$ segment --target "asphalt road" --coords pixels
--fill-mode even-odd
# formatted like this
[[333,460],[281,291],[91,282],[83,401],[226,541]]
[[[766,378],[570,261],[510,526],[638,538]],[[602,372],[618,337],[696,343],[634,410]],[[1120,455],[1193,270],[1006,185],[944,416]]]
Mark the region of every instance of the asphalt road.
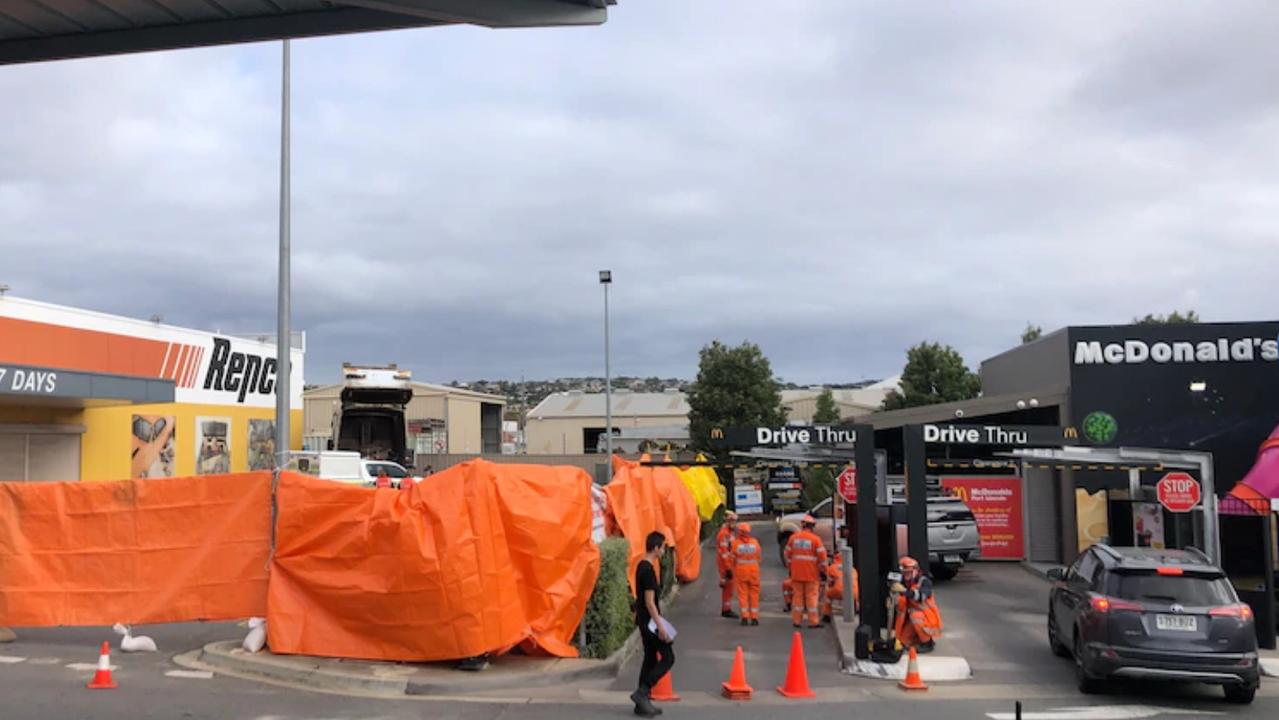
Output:
[[[937,653],[965,655],[974,669],[974,678],[966,682],[934,685],[927,693],[906,695],[889,683],[845,676],[837,670],[833,635],[828,629],[803,632],[809,676],[818,698],[810,701],[785,701],[774,690],[784,677],[792,629],[781,609],[780,586],[781,571],[772,534],[760,530],[765,559],[761,627],[748,628],[718,617],[718,596],[712,556],[707,553],[704,580],[685,586],[667,614],[680,630],[674,683],[683,700],[663,705],[668,718],[718,719],[773,718],[885,717],[918,719],[981,718],[1012,711],[1015,700],[1023,701],[1026,720],[1100,720],[1124,718],[1194,716],[1269,718],[1279,711],[1279,682],[1266,682],[1253,706],[1225,705],[1217,688],[1158,685],[1121,685],[1102,696],[1082,696],[1075,691],[1071,664],[1050,654],[1043,632],[1048,585],[1016,565],[982,564],[965,569],[956,580],[937,586],[947,631]],[[518,701],[489,695],[464,702],[433,699],[387,699],[330,694],[227,677],[175,677],[167,674],[182,669],[171,658],[211,641],[242,636],[244,628],[226,624],[183,624],[137,629],[155,638],[162,652],[152,655],[112,654],[118,691],[85,690],[102,640],[117,640],[108,628],[18,629],[18,642],[0,646],[0,720],[72,718],[165,718],[272,720],[455,718],[470,720],[557,720],[632,716],[626,695],[633,686],[638,662],[632,661],[616,681],[522,692]],[[732,704],[718,697],[719,684],[726,679],[737,643],[746,650],[748,681],[756,688],[754,701]]]

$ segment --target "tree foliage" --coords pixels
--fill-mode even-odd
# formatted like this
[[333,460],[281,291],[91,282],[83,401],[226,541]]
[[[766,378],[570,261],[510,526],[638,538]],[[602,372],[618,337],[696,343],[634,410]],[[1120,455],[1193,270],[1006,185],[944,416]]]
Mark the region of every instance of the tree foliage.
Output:
[[816,400],[816,407],[813,419],[814,424],[832,424],[837,423],[841,420],[839,411],[830,388],[823,388]]
[[1195,310],[1189,310],[1184,314],[1175,310],[1167,316],[1163,316],[1148,314],[1142,318],[1134,318],[1132,324],[1143,325],[1197,324],[1201,321]]
[[803,481],[803,493],[807,508],[811,508],[834,494],[836,487],[837,474],[828,466],[820,466],[810,467],[805,470]]
[[949,345],[923,342],[909,349],[899,389],[890,391],[883,402],[882,409],[890,410],[970,399],[978,396],[981,389],[980,378],[966,366],[961,355]]
[[1042,329],[1040,326],[1028,323],[1021,336],[1022,345],[1032,342],[1041,338],[1043,334]]
[[690,435],[694,445],[700,449],[706,449],[711,428],[739,426],[781,426],[785,421],[780,391],[769,361],[757,344],[745,342],[736,347],[730,347],[716,340],[701,349],[698,376],[688,392]]

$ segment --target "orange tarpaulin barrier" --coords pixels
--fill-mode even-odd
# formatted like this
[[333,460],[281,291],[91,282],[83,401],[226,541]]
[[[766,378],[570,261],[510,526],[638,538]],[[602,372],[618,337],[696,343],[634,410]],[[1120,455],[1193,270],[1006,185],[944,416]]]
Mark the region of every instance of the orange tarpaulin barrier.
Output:
[[272,652],[375,659],[424,661],[456,659],[523,646],[527,650],[565,657],[577,656],[572,640],[600,569],[598,550],[592,541],[591,478],[579,468],[496,464],[475,460],[429,476],[410,491],[365,489],[282,472],[278,490],[277,548],[269,586],[268,641]]
[[677,578],[685,582],[696,580],[700,573],[700,524],[696,502],[675,468],[646,466],[614,457],[614,477],[605,488],[616,523],[630,543],[628,579],[634,585],[634,570],[643,555],[646,535],[654,531],[670,531],[675,549],[675,568]]
[[140,624],[199,620],[235,619],[265,614],[270,533],[270,472],[96,483],[0,483],[0,625],[24,626]]

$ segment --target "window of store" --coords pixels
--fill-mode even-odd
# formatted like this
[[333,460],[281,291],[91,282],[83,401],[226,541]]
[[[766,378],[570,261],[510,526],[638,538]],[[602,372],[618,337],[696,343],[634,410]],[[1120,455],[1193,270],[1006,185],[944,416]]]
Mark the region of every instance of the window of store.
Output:
[[0,481],[78,481],[80,477],[80,434],[83,430],[78,426],[16,426],[0,427]]

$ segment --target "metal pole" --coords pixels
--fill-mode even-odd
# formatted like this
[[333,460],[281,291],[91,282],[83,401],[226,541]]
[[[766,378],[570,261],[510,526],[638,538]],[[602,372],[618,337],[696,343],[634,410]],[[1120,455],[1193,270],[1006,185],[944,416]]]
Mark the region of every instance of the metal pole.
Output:
[[[1203,526],[1205,537],[1205,551],[1211,561],[1219,565],[1221,561],[1221,551],[1218,516],[1218,500],[1215,490],[1215,482],[1213,464],[1213,457],[1211,453],[1203,453],[1198,455],[1202,488]],[[1267,533],[1267,544],[1270,537]]]
[[854,613],[854,591],[852,573],[854,566],[852,549],[845,548],[842,554],[841,570],[843,574],[842,581],[843,585],[842,589],[843,597],[842,618],[844,622],[852,622]]
[[611,369],[608,292],[610,283],[604,283],[604,323],[605,357],[605,371],[606,385],[605,389],[606,403],[606,462],[607,466],[605,476],[607,480],[611,482],[612,472],[613,440],[611,406]]
[[927,521],[926,445],[924,440],[923,429],[921,425],[907,425],[903,427],[906,481],[908,536],[908,553],[926,569],[929,563],[929,551]]
[[281,469],[287,465],[290,446],[291,352],[290,308],[291,285],[290,280],[290,42],[286,38],[283,42],[280,178],[278,288],[277,309],[277,339],[276,418],[276,466]]
[[[870,627],[876,634],[885,626],[885,608],[882,598],[883,579],[880,573],[879,558],[878,507],[874,499],[878,497],[878,484],[885,483],[885,478],[878,477],[874,443],[874,428],[867,424],[854,425],[856,441],[854,453],[857,472],[858,502],[856,506],[857,529],[854,548],[856,565],[858,570],[861,602],[860,624]],[[851,604],[852,594],[845,597],[845,603]]]

